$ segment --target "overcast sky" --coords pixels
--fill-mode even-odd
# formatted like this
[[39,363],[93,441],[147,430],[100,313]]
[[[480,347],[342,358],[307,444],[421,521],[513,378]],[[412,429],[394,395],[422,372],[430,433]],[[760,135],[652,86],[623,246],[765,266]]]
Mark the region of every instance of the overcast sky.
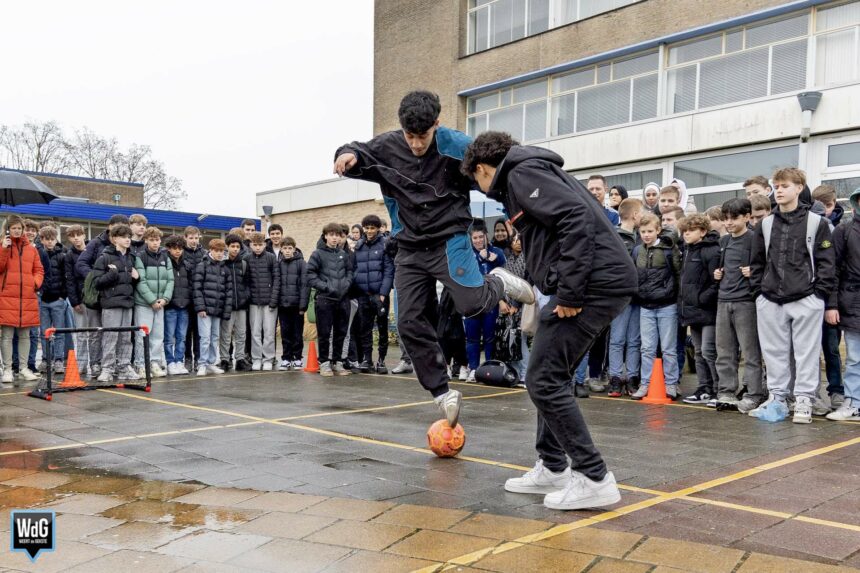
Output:
[[150,144],[155,157],[163,161],[168,173],[182,179],[189,196],[180,207],[191,212],[253,216],[255,192],[331,177],[333,151],[343,142],[372,136],[373,0],[298,2],[247,0],[240,2],[151,0],[144,2],[92,1],[13,1],[3,2],[2,65],[4,78],[0,87],[0,124],[18,125],[28,120],[56,121],[68,131],[85,126],[104,136],[118,138],[123,148],[131,143]]

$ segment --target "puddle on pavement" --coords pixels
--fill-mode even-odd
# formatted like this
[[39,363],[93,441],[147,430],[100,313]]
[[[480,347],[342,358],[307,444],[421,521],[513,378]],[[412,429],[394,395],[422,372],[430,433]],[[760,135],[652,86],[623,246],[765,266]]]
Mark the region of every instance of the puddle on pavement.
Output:
[[260,511],[248,510],[239,510],[228,508],[221,508],[209,506],[200,506],[196,509],[176,516],[173,521],[173,525],[184,527],[202,527],[212,530],[216,530],[227,529],[248,522],[264,513]]

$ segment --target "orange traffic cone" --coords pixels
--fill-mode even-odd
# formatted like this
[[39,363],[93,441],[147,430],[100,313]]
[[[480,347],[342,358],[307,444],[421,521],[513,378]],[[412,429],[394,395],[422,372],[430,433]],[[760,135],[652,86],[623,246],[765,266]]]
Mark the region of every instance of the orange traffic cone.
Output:
[[86,383],[81,380],[78,369],[75,350],[69,350],[66,368],[63,382],[58,386],[62,388],[77,387],[86,386]]
[[316,373],[319,372],[320,365],[319,365],[317,353],[314,341],[310,341],[309,346],[307,364],[303,370],[306,372]]
[[662,358],[656,358],[654,361],[647,396],[640,401],[648,404],[670,404],[674,402],[666,394],[665,382]]

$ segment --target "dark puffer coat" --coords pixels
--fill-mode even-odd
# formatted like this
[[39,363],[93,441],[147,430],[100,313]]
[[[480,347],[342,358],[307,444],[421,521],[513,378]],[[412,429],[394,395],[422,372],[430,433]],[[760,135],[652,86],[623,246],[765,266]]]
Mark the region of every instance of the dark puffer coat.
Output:
[[633,253],[634,262],[638,273],[638,293],[634,299],[635,303],[645,308],[652,309],[662,308],[677,302],[678,280],[680,269],[680,255],[671,232],[665,232],[660,235],[657,244],[653,246],[647,246],[643,243],[635,247]]
[[[133,279],[131,272],[134,268],[135,257],[129,253],[123,255],[112,245],[108,245],[96,261],[93,270],[95,287],[100,291],[99,304],[102,309],[110,309],[115,308],[132,309],[134,305],[135,287],[139,279]],[[115,269],[108,268],[113,264]]]
[[394,273],[394,263],[386,253],[385,240],[378,234],[374,241],[370,242],[365,239],[360,239],[357,243],[354,250],[354,284],[362,294],[388,296],[393,285]]
[[714,280],[714,271],[719,267],[720,257],[719,234],[715,231],[709,231],[700,242],[686,247],[683,261],[680,280],[678,316],[682,326],[701,326],[714,325],[716,321],[717,304],[719,291],[719,283]]
[[273,309],[278,307],[280,295],[280,267],[277,256],[273,253],[264,250],[260,255],[252,253],[247,257],[250,273],[250,297],[252,305],[266,305]]
[[189,276],[192,281],[198,264],[207,258],[207,250],[200,246],[195,249],[191,249],[187,247],[184,247],[183,259],[189,272]]
[[66,297],[65,268],[65,250],[59,243],[49,252],[41,243],[38,248],[43,260],[47,260],[48,264],[45,268],[45,276],[41,290],[41,300],[46,303],[50,303]]
[[189,274],[185,260],[186,255],[184,252],[179,259],[174,259],[170,257],[174,279],[173,294],[168,304],[168,308],[179,309],[187,309],[191,303],[192,295],[192,275]]
[[82,304],[82,295],[84,279],[78,276],[76,272],[76,264],[79,258],[85,251],[83,250],[79,251],[71,245],[65,252],[64,276],[66,292],[69,303],[73,308]]
[[854,208],[855,216],[850,223],[842,224],[834,231],[833,240],[837,264],[838,284],[838,308],[840,316],[840,326],[844,329],[860,333],[860,217],[856,216],[860,209],[860,188],[851,194],[851,203]]
[[280,275],[281,279],[280,302],[280,307],[298,307],[303,312],[307,310],[309,302],[309,289],[306,285],[307,275],[307,264],[304,259],[301,251],[297,249],[291,258],[286,259],[281,251],[280,262]]
[[354,276],[349,253],[339,248],[331,248],[323,246],[312,253],[307,264],[307,283],[310,288],[316,289],[316,297],[334,300],[340,300],[346,295],[350,288]]
[[198,264],[195,270],[193,282],[193,299],[196,312],[205,312],[210,317],[219,317],[225,320],[229,320],[232,309],[233,294],[229,271],[223,261],[216,261],[207,255],[204,260]]
[[226,259],[225,264],[230,274],[229,275],[233,292],[231,308],[234,310],[244,310],[248,309],[251,297],[250,284],[250,274],[249,263],[241,253],[234,260]]
[[111,245],[108,234],[108,231],[104,231],[88,243],[83,253],[78,258],[75,265],[77,275],[81,281],[84,281],[89,273],[92,272],[95,263],[106,247]]

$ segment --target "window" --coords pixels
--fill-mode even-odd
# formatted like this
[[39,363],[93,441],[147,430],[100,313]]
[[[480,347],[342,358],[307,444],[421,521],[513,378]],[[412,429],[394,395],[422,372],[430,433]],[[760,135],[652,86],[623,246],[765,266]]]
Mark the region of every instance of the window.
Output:
[[746,198],[746,193],[744,189],[736,190],[714,192],[691,195],[698,210],[702,212],[714,206],[720,206],[726,201],[737,198]]
[[679,113],[803,89],[806,83],[806,60],[809,11],[784,19],[753,25],[684,43],[669,48],[667,81],[670,113]]
[[629,191],[644,189],[645,185],[651,182],[656,182],[659,186],[663,179],[663,169],[653,169],[649,170],[606,176],[607,190],[617,185],[622,185]]
[[832,145],[828,147],[828,167],[832,167],[849,165],[860,164],[860,142],[850,143]]
[[778,168],[790,166],[796,167],[798,163],[798,145],[729,154],[675,162],[674,167],[674,177],[681,179],[686,183],[688,189],[740,183],[752,175],[761,174],[768,176]]
[[836,190],[838,200],[847,200],[853,192],[856,189],[860,188],[860,177],[850,177],[852,178],[823,180],[821,184],[828,184],[833,186]]
[[533,35],[636,2],[641,0],[470,0],[468,11],[468,53],[470,54],[506,44],[524,37]]
[[487,130],[502,131],[508,132],[517,140],[522,142],[538,140],[546,137],[547,99],[547,80],[542,80],[532,83],[522,84],[486,95],[470,98],[468,105],[469,117],[467,123],[467,132],[474,137]]
[[856,80],[860,75],[860,2],[859,1],[818,10],[816,24],[816,85],[824,86]]

